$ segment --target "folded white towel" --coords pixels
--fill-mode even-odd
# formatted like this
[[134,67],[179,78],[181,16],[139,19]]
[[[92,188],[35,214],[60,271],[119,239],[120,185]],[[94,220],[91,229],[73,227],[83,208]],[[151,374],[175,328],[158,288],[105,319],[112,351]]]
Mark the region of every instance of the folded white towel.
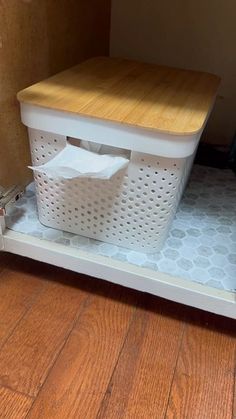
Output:
[[32,170],[43,173],[52,178],[57,178],[70,179],[80,177],[87,177],[101,179],[109,179],[116,173],[127,166],[129,162],[129,159],[121,156],[106,154],[102,155],[68,144],[65,148],[46,164],[38,166],[29,166]]

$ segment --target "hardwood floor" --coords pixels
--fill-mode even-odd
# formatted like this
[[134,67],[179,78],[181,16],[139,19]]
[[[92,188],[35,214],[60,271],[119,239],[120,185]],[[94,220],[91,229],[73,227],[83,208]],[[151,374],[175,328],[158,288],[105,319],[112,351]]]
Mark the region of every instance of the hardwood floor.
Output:
[[61,269],[12,255],[0,253],[0,418],[77,419],[118,419],[122,418],[139,419],[221,419],[236,418],[235,386],[236,348],[236,325],[235,321],[176,304],[165,300],[80,275]]

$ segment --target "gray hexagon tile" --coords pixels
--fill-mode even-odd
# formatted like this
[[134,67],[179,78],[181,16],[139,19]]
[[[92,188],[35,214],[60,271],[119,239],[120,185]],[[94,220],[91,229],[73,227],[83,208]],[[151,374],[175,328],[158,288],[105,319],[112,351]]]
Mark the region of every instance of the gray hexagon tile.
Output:
[[15,206],[9,213],[6,218],[7,227],[13,230],[73,247],[86,250],[90,252],[151,269],[157,272],[157,270],[216,288],[230,290],[236,290],[236,176],[229,170],[220,170],[195,165],[193,168],[190,181],[179,207],[170,232],[162,251],[152,254],[139,253],[124,248],[65,232],[43,226],[38,220],[37,214],[34,184],[29,185],[23,198],[17,202]]

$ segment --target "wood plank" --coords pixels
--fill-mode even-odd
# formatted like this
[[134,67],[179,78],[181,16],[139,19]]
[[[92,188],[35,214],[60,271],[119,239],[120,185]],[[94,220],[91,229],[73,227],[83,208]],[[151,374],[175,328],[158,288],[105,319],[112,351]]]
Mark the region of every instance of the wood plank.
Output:
[[[79,279],[78,275],[51,267],[46,270],[46,274],[50,279],[50,272],[55,274],[55,278],[62,282],[45,281],[44,289],[33,306],[26,314],[0,351],[0,385],[8,387],[12,389],[32,396],[36,396],[48,372],[61,349],[77,318],[78,314],[82,307],[87,297],[87,292],[76,288],[75,282],[71,282],[71,278]],[[41,265],[35,263],[35,267]]]
[[23,276],[19,273],[5,269],[1,274],[0,279],[0,348],[6,340],[11,334],[17,324],[34,302],[38,294],[43,288],[43,284],[39,281],[35,275],[28,274]]
[[98,419],[113,418],[164,418],[168,401],[168,397],[170,389],[182,336],[184,324],[181,318],[176,317],[180,307],[175,304],[168,303],[153,297],[148,297],[145,303],[136,313],[121,355],[98,415]]
[[43,265],[25,258],[22,258],[16,255],[0,252],[0,261],[2,270],[0,273],[0,348],[6,340],[11,334],[18,322],[25,314],[34,302],[36,297],[42,290],[44,285],[42,281],[39,280],[39,271],[41,275],[45,269],[43,269]]
[[[236,419],[236,368],[235,366],[234,376],[234,391],[233,389],[234,394],[233,411],[233,419]],[[236,351],[235,353],[235,364],[236,366]]]
[[[120,58],[115,61],[108,61],[109,65],[106,68],[106,77],[104,77],[104,59],[99,59],[94,62],[94,66],[89,65],[90,61],[85,62],[83,66],[77,66],[69,70],[69,77],[64,78],[67,71],[60,73],[52,78],[54,82],[51,82],[51,78],[45,81],[47,85],[47,107],[53,108],[55,100],[53,96],[57,96],[57,106],[62,106],[72,112],[74,108],[74,100],[76,100],[76,105],[77,109],[86,107],[88,105],[93,106],[94,100],[103,97],[104,91],[112,89],[111,88],[118,79],[122,79],[137,65],[133,62],[130,62],[127,66]],[[65,97],[64,93],[65,87],[68,94],[69,95]],[[84,93],[78,96],[78,90]],[[34,95],[29,92],[30,97]],[[73,102],[71,99],[72,95],[74,98]]]
[[201,130],[212,106],[220,80],[217,76],[207,73],[178,69],[133,61],[104,57],[96,57],[66,71],[34,85],[18,93],[18,100],[24,103],[79,115],[88,116],[142,128],[152,129],[162,132],[179,135],[195,134]]
[[[206,313],[196,312],[193,324],[189,323],[185,333],[174,379],[168,408],[166,418],[193,419],[214,419],[218,418],[227,419],[231,419],[233,410],[233,400],[235,373],[235,359],[236,343],[235,322],[228,319],[212,316]],[[199,319],[195,319],[198,315]]]
[[[164,67],[160,67],[159,71],[155,71],[155,67],[149,65],[144,63],[137,63],[130,61],[130,68],[128,74],[124,74],[122,78],[117,77],[110,89],[105,92],[88,104],[87,102],[82,109],[82,112],[89,116],[95,116],[101,118],[103,118],[101,114],[101,107],[106,109],[106,119],[116,120],[117,115],[119,115],[119,122],[127,120],[128,124],[130,121],[130,114],[138,108],[142,97],[152,90],[154,84],[160,83],[167,73],[167,69]],[[121,97],[122,93],[125,88],[125,96]],[[147,106],[147,114],[149,109],[150,103]],[[136,121],[134,121],[132,125],[136,125]]]
[[90,418],[95,418],[104,395],[124,342],[135,307],[134,306],[137,294],[117,286],[109,286],[110,292],[102,284],[100,295],[93,295],[78,321],[67,342],[50,373],[29,414],[29,418]]
[[[233,403],[233,413],[232,417],[233,415],[232,419],[236,419],[236,367],[235,367],[234,378],[234,382],[233,397],[234,398]],[[235,355],[235,364],[236,366],[236,353]]]
[[25,418],[31,406],[33,401],[31,398],[19,393],[11,391],[12,390],[2,387],[0,387],[0,417],[6,419],[21,419]]

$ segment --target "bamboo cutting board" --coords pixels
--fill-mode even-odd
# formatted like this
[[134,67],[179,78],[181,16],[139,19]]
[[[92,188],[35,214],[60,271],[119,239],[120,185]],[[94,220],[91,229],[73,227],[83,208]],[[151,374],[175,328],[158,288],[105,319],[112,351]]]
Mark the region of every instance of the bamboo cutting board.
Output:
[[175,135],[188,135],[195,134],[201,130],[211,109],[220,81],[218,76],[206,73],[167,67],[116,58],[98,57],[85,62],[25,89],[18,93],[18,101],[32,105],[99,119],[141,128],[150,129]]

